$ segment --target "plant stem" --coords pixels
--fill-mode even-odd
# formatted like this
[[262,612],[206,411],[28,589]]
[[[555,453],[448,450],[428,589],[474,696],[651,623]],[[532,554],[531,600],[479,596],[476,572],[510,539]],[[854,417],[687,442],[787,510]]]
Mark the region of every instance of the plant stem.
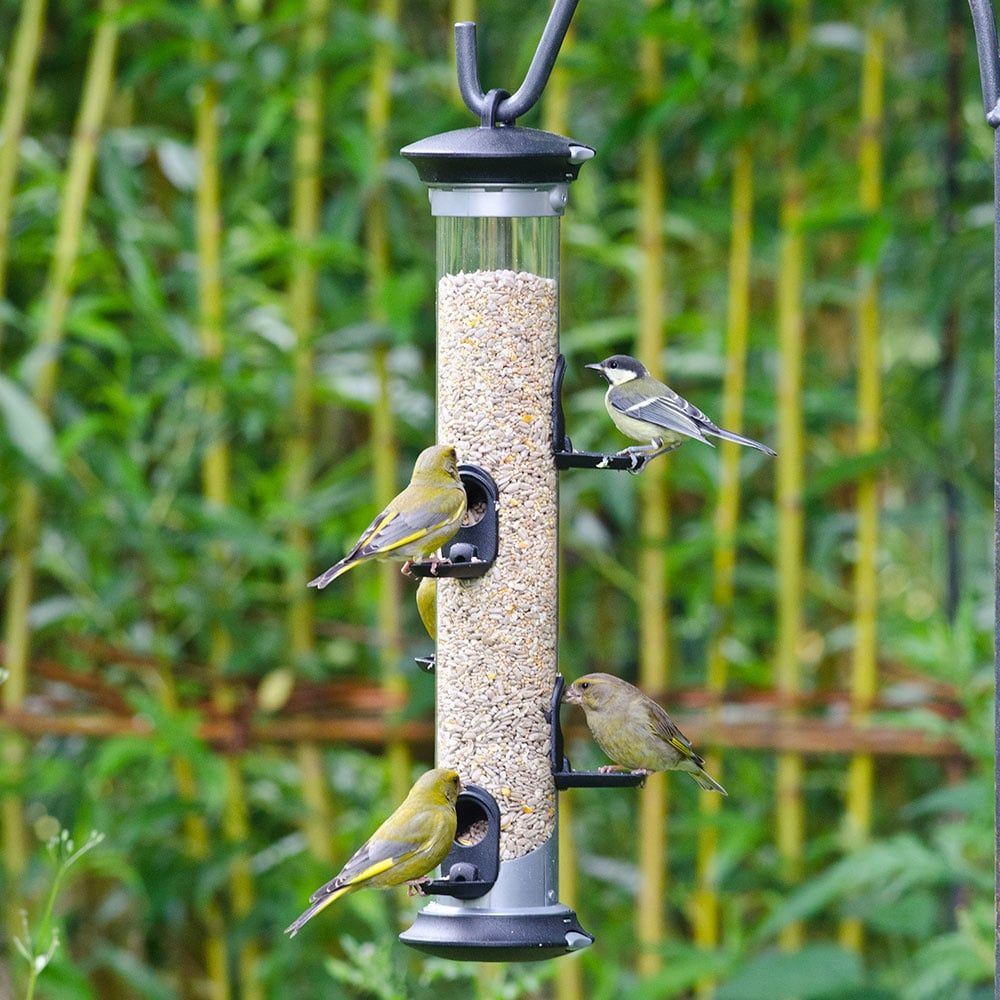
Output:
[[[778,609],[776,667],[777,689],[787,702],[782,717],[793,720],[798,711],[791,704],[801,691],[801,666],[799,654],[802,621],[803,565],[803,438],[802,383],[804,340],[803,290],[804,244],[802,231],[803,183],[796,161],[797,150],[794,144],[787,151],[783,170],[780,218],[781,232],[778,289],[778,427],[777,488],[778,528],[777,551]],[[804,816],[802,796],[803,759],[797,752],[779,753],[776,771],[776,837],[783,878],[790,885],[800,880],[802,871]],[[802,50],[807,38],[806,1],[795,0],[790,36],[793,55]],[[802,923],[794,920],[782,930],[781,947],[796,950],[802,943]]]
[[[199,303],[198,328],[202,356],[211,368],[204,394],[206,419],[211,437],[202,458],[202,487],[207,506],[218,514],[231,503],[230,452],[223,432],[225,404],[221,382],[224,350],[223,319],[221,183],[219,161],[220,90],[214,72],[216,54],[207,39],[198,44],[198,56],[204,72],[195,103],[195,139],[199,168],[195,197]],[[243,778],[238,759],[230,754],[224,757],[225,791],[222,826],[226,840],[237,847],[228,876],[233,919],[238,922],[246,920],[253,907],[254,893],[246,847],[249,831],[249,819]],[[208,661],[213,678],[213,700],[217,709],[226,713],[234,708],[235,696],[222,677],[232,651],[232,636],[218,620],[211,626]],[[257,941],[248,937],[239,945],[237,987],[243,1000],[264,1000],[259,981]],[[233,990],[217,958],[226,946],[210,932],[206,939],[206,964],[215,970],[211,988],[217,997],[227,1000]],[[231,555],[223,544],[212,545],[213,560],[221,567],[231,562]],[[220,0],[202,0],[203,14],[211,19],[221,11]]]
[[[877,473],[869,470],[860,477],[857,489],[857,560],[855,568],[855,641],[851,676],[852,714],[857,723],[866,720],[877,689],[877,598],[878,492]],[[873,20],[866,29],[861,79],[859,163],[859,203],[866,218],[874,221],[882,206],[882,136],[884,81],[884,35],[881,25]],[[857,446],[859,455],[870,454],[879,448],[881,413],[879,329],[879,297],[876,261],[864,260],[859,267],[857,316],[858,336],[858,413]],[[866,842],[870,836],[874,769],[872,754],[856,754],[851,757],[848,773],[846,811],[846,846],[853,850]],[[864,941],[861,921],[851,917],[840,923],[840,941],[845,947],[860,950]]]
[[[41,41],[46,0],[24,0],[15,32],[11,54],[3,112],[0,121],[0,300],[4,300],[10,249],[10,231],[21,141]],[[0,369],[2,369],[3,337],[3,317],[0,315]]]
[[[386,30],[376,43],[373,55],[366,120],[371,145],[374,180],[369,193],[365,233],[368,268],[368,288],[369,316],[377,325],[384,326],[388,320],[385,304],[391,258],[382,176],[388,155],[388,129],[391,110],[391,84],[394,71],[394,45],[386,36],[395,30],[399,21],[399,0],[377,0],[376,16]],[[388,348],[385,338],[381,338],[374,351],[374,367],[378,389],[371,427],[375,509],[383,508],[397,492],[398,446],[389,389]],[[380,564],[377,615],[378,630],[382,640],[382,677],[387,694],[405,701],[408,683],[398,667],[402,655],[400,575],[396,566],[387,562]],[[406,742],[393,738],[387,747],[386,755],[393,797],[397,801],[405,797],[409,787],[410,756]]]
[[[319,231],[320,208],[322,203],[323,83],[317,61],[326,37],[330,0],[306,0],[299,56],[303,67],[295,108],[297,123],[294,151],[294,175],[291,203],[293,252],[288,292],[290,325],[295,337],[291,411],[292,426],[288,444],[286,495],[294,513],[288,531],[288,543],[296,558],[287,579],[289,651],[296,666],[313,655],[315,647],[313,600],[303,585],[313,542],[302,512],[312,483],[313,378],[318,268],[311,253]],[[322,752],[316,743],[303,743],[297,749],[302,794],[306,810],[302,825],[311,852],[318,861],[332,862],[331,840],[332,812],[323,770]]]
[[[638,496],[642,546],[639,555],[639,573],[642,584],[639,601],[639,677],[641,685],[650,693],[663,692],[668,685],[670,636],[666,608],[669,599],[665,545],[669,534],[669,508],[666,477],[668,465],[662,461],[646,470],[640,478]],[[660,134],[646,128],[639,137],[638,162],[639,201],[637,205],[641,267],[638,283],[638,331],[637,354],[654,377],[662,378],[665,316],[663,275],[665,271],[664,226],[664,174],[660,157]],[[653,975],[663,966],[659,949],[665,933],[664,908],[666,886],[668,799],[664,774],[650,776],[639,804],[639,866],[642,873],[636,911],[636,929],[639,946],[638,969],[641,975]],[[662,53],[659,39],[647,36],[641,38],[639,58],[640,97],[645,104],[654,101],[661,92],[663,83]]]
[[[738,432],[742,430],[750,314],[750,290],[754,197],[753,154],[749,140],[742,139],[733,151],[730,242],[725,371],[721,426]],[[727,686],[728,672],[724,646],[732,624],[736,554],[736,532],[740,506],[739,445],[720,441],[718,497],[714,520],[715,542],[713,553],[713,605],[719,621],[709,644],[706,685],[712,699],[711,715],[715,717]],[[699,889],[693,907],[694,943],[707,950],[719,946],[719,901],[717,881],[718,830],[716,818],[723,802],[719,794],[702,791],[698,799],[704,822],[699,829],[697,859]],[[748,75],[755,61],[756,43],[752,9],[745,13],[741,37],[741,63]],[[708,772],[721,781],[722,757],[716,749],[706,755]],[[714,979],[700,982],[697,995],[704,1000],[714,995]]]
[[[558,818],[559,898],[568,908],[576,910],[578,898],[577,846],[574,841],[572,796],[565,792],[557,797]],[[569,130],[569,73],[562,58],[573,42],[573,27],[572,22],[562,47],[562,57],[556,63],[544,92],[542,110],[542,129],[558,134],[566,134]],[[582,1000],[584,992],[581,962],[557,963],[555,974],[555,1000]],[[567,317],[566,306],[573,297],[567,290],[567,277],[560,252],[561,273],[560,278],[560,311],[561,323],[565,324]],[[560,587],[559,616],[560,628],[565,624],[567,589]],[[560,242],[564,243],[564,230],[560,226]]]
[[[37,340],[42,361],[32,390],[35,403],[46,416],[51,413],[67,313],[91,183],[98,138],[113,85],[113,75],[118,33],[117,15],[120,0],[103,0],[100,21],[91,44],[77,119],[66,171],[54,250],[42,296],[42,318]],[[0,702],[5,710],[20,710],[27,692],[30,649],[29,614],[34,583],[33,559],[41,513],[41,494],[35,481],[24,479],[16,486],[12,533],[11,573],[4,628],[5,669],[10,673],[7,682],[0,687]],[[27,852],[20,797],[16,793],[3,796],[2,829],[4,864],[11,886],[15,886],[26,864]],[[5,738],[4,756],[14,776],[20,776],[25,756],[25,742],[15,735]]]

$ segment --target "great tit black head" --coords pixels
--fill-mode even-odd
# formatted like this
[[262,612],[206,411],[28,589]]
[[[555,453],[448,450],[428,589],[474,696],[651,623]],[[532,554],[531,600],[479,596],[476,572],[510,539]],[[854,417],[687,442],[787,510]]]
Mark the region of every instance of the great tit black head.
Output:
[[597,371],[606,378],[611,385],[619,385],[647,375],[648,371],[643,364],[634,358],[626,355],[614,355],[598,363],[588,364],[584,367]]

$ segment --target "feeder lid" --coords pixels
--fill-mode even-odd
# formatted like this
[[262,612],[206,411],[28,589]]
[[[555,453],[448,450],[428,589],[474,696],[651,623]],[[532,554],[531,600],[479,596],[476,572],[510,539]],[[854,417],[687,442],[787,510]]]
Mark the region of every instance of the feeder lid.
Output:
[[536,129],[498,124],[491,127],[472,127],[443,133],[420,140],[403,148],[400,153],[415,163],[421,181],[431,185],[534,184],[562,184],[576,179],[581,164],[596,155],[594,149],[569,138]]

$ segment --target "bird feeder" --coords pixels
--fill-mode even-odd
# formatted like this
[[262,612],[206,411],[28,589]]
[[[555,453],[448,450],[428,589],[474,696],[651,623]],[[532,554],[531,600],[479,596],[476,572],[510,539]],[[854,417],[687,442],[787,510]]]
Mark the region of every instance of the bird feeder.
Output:
[[[437,590],[436,747],[438,765],[454,768],[475,792],[460,799],[457,845],[428,891],[435,895],[400,940],[425,952],[454,959],[496,961],[544,959],[576,951],[593,942],[558,896],[557,806],[553,759],[553,692],[557,676],[558,594],[558,454],[565,441],[554,439],[553,380],[559,366],[559,222],[567,203],[569,185],[595,150],[571,139],[514,124],[540,98],[578,0],[556,0],[525,81],[512,96],[502,90],[480,91],[474,23],[459,23],[455,28],[459,84],[466,106],[481,119],[479,125],[423,139],[402,149],[428,187],[437,240],[437,441],[455,445],[461,461],[481,469],[495,485],[498,516],[496,560],[476,579],[453,578],[443,566]],[[478,836],[485,846],[473,861]],[[500,861],[493,874],[491,854]]]

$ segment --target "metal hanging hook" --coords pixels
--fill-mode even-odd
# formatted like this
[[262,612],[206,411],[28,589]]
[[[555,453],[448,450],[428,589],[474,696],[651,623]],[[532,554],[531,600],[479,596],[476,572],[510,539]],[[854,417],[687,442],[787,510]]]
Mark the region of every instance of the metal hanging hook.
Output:
[[[530,110],[538,100],[547,82],[579,0],[555,0],[532,61],[521,85],[512,95],[496,103],[492,110],[496,121],[509,125]],[[488,95],[483,93],[479,78],[476,22],[459,22],[455,26],[457,69],[459,90],[466,105],[473,114],[483,119]]]
[[987,122],[995,129],[1000,127],[1000,49],[998,45],[997,30],[991,0],[969,0],[975,33],[984,104]]

